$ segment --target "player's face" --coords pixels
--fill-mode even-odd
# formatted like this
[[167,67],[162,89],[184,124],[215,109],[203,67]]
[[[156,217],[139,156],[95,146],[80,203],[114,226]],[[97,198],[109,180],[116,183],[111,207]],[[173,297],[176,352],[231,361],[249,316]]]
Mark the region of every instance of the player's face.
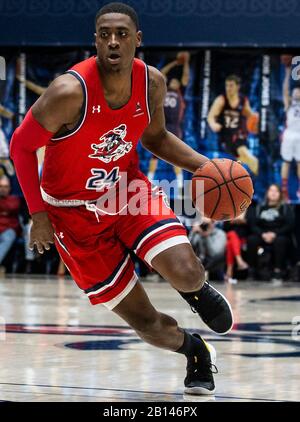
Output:
[[226,81],[225,83],[225,87],[227,96],[233,96],[238,94],[239,92],[240,86],[234,81]]
[[178,91],[180,88],[180,83],[178,79],[173,78],[173,80],[172,78],[169,84],[169,89],[171,90]]
[[142,33],[136,30],[135,25],[129,16],[122,14],[114,13],[110,13],[99,17],[96,27],[96,42],[95,42],[98,58],[104,70],[108,72],[119,72],[132,66],[132,63],[135,56],[136,48],[141,45]]
[[267,195],[267,200],[271,202],[275,203],[280,201],[280,197],[281,195],[279,190],[277,186],[273,185],[269,188]]

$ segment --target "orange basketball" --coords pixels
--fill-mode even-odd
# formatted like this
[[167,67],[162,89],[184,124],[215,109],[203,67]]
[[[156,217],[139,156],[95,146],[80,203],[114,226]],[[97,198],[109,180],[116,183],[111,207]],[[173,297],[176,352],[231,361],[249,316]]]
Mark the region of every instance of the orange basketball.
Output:
[[250,133],[254,134],[258,134],[259,130],[259,114],[257,113],[253,113],[255,114],[251,114],[251,115],[247,120],[247,129]]
[[292,61],[293,57],[292,55],[281,55],[281,63],[285,65],[286,66],[290,67],[292,65]]
[[250,175],[240,163],[227,159],[214,159],[204,163],[194,174],[192,180],[192,198],[194,205],[199,211],[203,215],[214,220],[222,221],[235,219],[245,211],[250,206],[254,192],[252,181]]
[[184,64],[189,60],[190,54],[187,52],[179,52],[177,55],[177,62],[179,65],[183,65]]

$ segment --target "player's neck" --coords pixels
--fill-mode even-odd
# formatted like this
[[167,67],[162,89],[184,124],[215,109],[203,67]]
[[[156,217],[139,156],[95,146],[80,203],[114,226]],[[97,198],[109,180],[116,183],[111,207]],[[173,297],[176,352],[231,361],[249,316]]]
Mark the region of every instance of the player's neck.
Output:
[[131,88],[131,84],[132,66],[128,68],[117,71],[111,71],[109,72],[101,69],[98,64],[99,73],[101,81],[104,91],[109,92],[116,92],[114,91],[122,92],[127,90]]
[[234,102],[238,100],[239,98],[239,93],[235,93],[237,94],[227,95],[227,99],[231,102]]

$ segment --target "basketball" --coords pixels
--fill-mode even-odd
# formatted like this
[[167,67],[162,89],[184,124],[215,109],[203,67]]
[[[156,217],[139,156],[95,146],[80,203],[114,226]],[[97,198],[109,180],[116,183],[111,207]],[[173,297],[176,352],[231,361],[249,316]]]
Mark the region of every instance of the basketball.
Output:
[[251,115],[247,120],[247,129],[250,133],[254,134],[258,134],[259,130],[259,114],[257,113],[253,113],[255,114],[251,114]]
[[187,52],[179,52],[177,55],[177,62],[179,65],[183,65],[184,64],[189,60],[190,56],[191,55]]
[[240,163],[227,159],[214,159],[204,163],[194,174],[192,180],[192,198],[194,205],[198,210],[202,214],[206,217],[219,221],[223,221],[235,219],[245,211],[250,206],[254,192],[252,181],[250,175]]
[[285,65],[286,66],[290,67],[292,65],[292,61],[293,57],[292,55],[281,55],[281,63]]

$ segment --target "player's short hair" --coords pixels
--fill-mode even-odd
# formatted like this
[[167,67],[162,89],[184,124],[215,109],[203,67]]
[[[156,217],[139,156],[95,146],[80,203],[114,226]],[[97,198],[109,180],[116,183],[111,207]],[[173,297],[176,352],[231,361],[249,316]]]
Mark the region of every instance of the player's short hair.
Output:
[[135,25],[138,32],[139,28],[139,19],[137,14],[135,10],[131,7],[123,3],[116,2],[112,2],[103,6],[98,12],[95,19],[95,24],[97,25],[98,20],[100,16],[111,13],[116,13],[123,14],[129,16]]
[[226,79],[226,83],[228,81],[234,81],[237,85],[241,85],[241,81],[242,82],[240,77],[234,74],[229,75]]

